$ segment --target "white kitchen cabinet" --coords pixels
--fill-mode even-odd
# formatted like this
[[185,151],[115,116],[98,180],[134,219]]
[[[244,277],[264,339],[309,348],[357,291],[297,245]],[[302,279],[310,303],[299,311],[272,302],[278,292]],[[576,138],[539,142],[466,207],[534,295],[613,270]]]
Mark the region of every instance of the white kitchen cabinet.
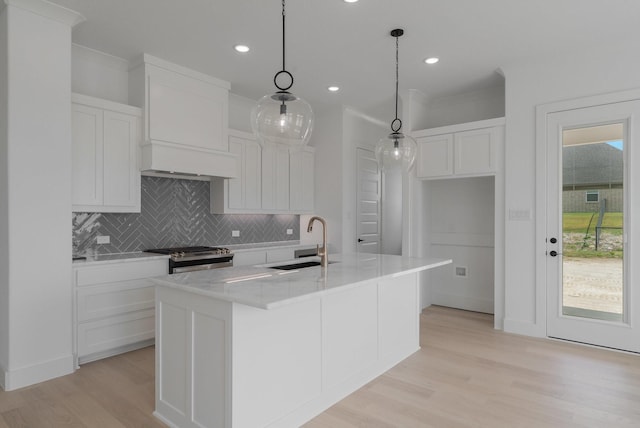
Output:
[[502,149],[504,137],[504,119],[500,118],[415,132],[414,136],[418,144],[418,149],[416,161],[416,173],[418,178],[428,179],[493,175],[498,172],[498,151]]
[[312,213],[314,209],[315,163],[315,153],[313,148],[307,147],[297,149],[292,149],[290,153],[290,211],[294,213]]
[[72,196],[73,212],[140,212],[140,183],[139,152],[141,109],[79,94],[72,94]]
[[210,190],[211,194],[211,212],[216,214],[258,212],[262,210],[262,149],[252,134],[243,133],[238,131],[232,131],[229,136],[229,152],[238,155],[239,165],[238,177],[226,179],[219,177],[211,178]]
[[165,258],[146,260],[128,260],[121,262],[86,266],[74,265],[74,322],[76,355],[80,364],[153,344],[155,335],[155,286],[150,278],[168,274],[168,264]]
[[239,173],[237,178],[212,177],[210,186],[211,196],[210,200],[212,213],[217,214],[246,213],[277,214],[297,214],[314,212],[314,176],[315,152],[313,148],[289,148],[283,145],[268,145],[262,148],[253,134],[234,130],[229,130],[229,150],[239,158]]
[[280,144],[267,144],[262,151],[262,208],[267,211],[281,212],[285,212],[289,211],[290,193],[290,155],[288,147]]
[[283,261],[294,260],[294,247],[289,248],[274,248],[250,250],[245,250],[237,252],[234,252],[234,257],[233,266],[241,266],[258,265],[268,263],[273,263]]
[[255,250],[234,252],[233,266],[248,266],[266,264],[266,250],[262,249],[263,250]]

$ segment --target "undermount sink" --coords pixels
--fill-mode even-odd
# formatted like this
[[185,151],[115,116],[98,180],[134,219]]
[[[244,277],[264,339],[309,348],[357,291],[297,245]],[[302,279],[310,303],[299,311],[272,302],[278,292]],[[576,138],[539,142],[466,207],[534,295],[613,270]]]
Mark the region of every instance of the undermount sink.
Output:
[[[305,261],[307,262],[303,262],[291,264],[287,264],[275,266],[271,266],[269,267],[273,269],[286,270],[292,270],[310,267],[316,266],[320,266],[322,262],[318,261]],[[333,262],[328,262],[331,263]]]

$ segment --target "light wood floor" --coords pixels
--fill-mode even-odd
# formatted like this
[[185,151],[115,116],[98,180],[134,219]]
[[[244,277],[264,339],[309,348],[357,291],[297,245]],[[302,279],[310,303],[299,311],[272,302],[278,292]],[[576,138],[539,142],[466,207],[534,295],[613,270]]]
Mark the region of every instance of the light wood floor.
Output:
[[[391,370],[340,402],[307,424],[304,428],[381,427],[407,428],[418,427],[563,427],[640,427],[640,356],[631,355],[542,339],[535,339],[494,331],[492,316],[432,306],[421,315],[421,350]],[[154,404],[154,348],[148,348],[84,365],[74,374],[12,392],[0,391],[0,428],[12,427],[164,427],[152,415]]]

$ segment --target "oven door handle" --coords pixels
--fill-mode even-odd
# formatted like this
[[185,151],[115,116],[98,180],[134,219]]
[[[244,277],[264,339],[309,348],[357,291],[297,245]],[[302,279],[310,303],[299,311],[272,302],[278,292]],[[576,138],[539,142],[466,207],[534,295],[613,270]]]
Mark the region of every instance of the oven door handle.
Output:
[[194,271],[203,270],[208,270],[233,266],[233,261],[229,261],[227,262],[211,263],[195,265],[190,266],[178,267],[173,267],[172,273],[174,274]]

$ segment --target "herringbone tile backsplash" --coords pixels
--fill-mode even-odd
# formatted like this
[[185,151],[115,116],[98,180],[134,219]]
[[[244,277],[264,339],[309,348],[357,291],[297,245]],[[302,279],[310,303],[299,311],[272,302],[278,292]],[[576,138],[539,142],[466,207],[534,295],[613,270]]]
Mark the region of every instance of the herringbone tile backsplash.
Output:
[[[142,176],[141,213],[73,213],[73,252],[78,255],[119,253],[140,251],[145,249],[180,246],[207,245],[213,246],[294,240],[299,240],[299,215],[218,215],[209,213],[210,197],[208,181],[188,180]],[[110,244],[96,244],[96,237],[110,235]],[[240,238],[231,238],[231,230],[240,230]],[[293,235],[286,235],[286,229],[293,229]]]

